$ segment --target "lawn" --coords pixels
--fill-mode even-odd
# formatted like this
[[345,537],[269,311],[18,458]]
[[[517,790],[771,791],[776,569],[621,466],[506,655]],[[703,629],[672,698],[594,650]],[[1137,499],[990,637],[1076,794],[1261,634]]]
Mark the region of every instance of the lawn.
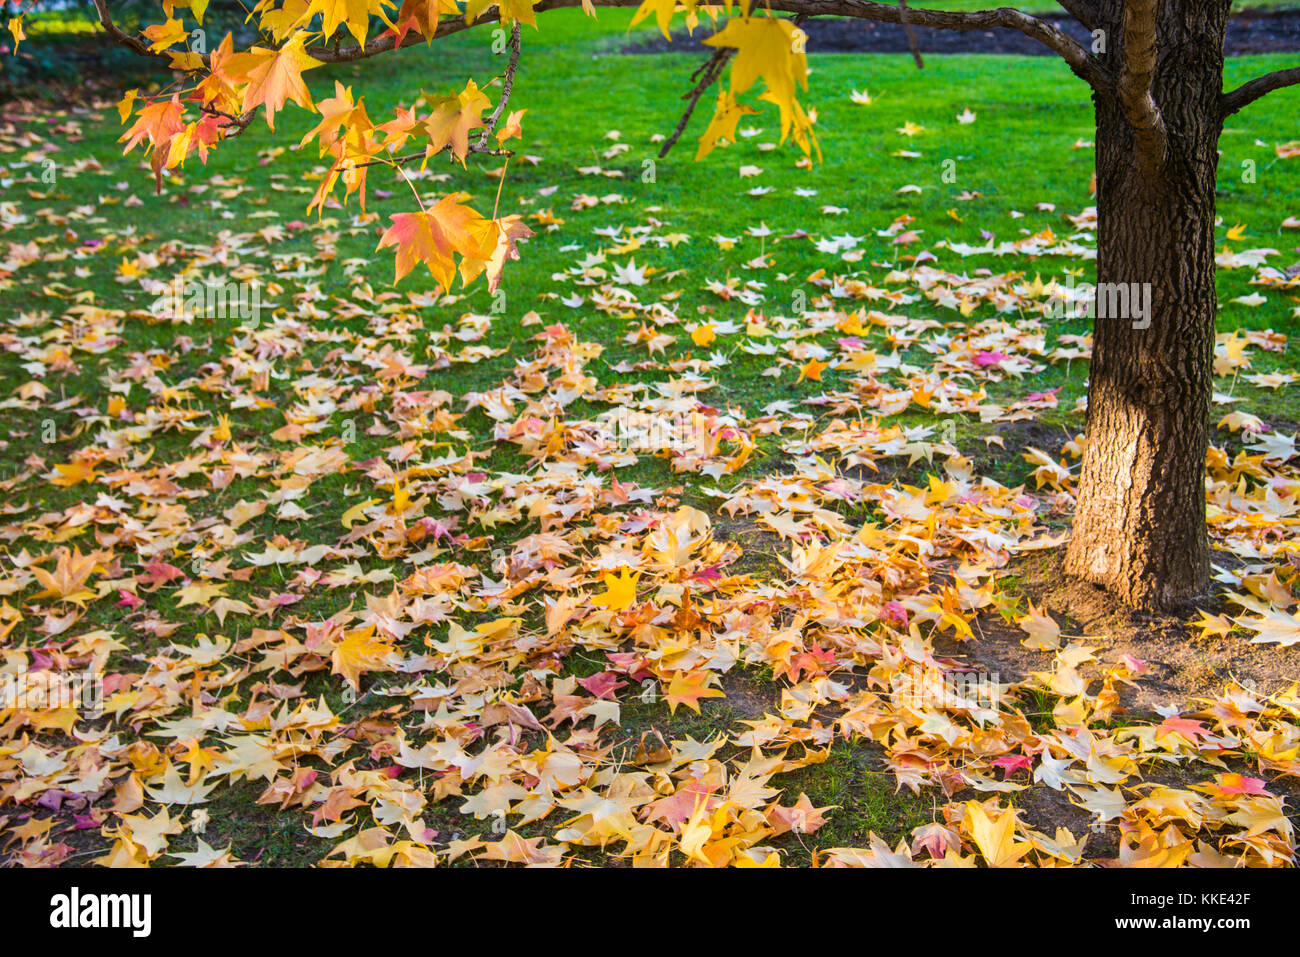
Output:
[[[512,108],[528,108],[517,157],[458,166],[439,159],[408,180],[373,170],[366,203],[305,213],[325,164],[298,143],[315,118],[294,106],[167,179],[157,197],[139,151],[122,157],[113,99],[70,106],[51,96],[7,104],[0,125],[0,402],[4,408],[0,650],[6,675],[95,667],[105,675],[102,718],[63,708],[0,709],[0,848],[21,864],[787,864],[1078,862],[1287,864],[1293,857],[1289,776],[1297,770],[1294,621],[1297,390],[1293,348],[1300,154],[1293,144],[1300,90],[1281,91],[1232,118],[1220,144],[1220,315],[1211,500],[1221,594],[1199,622],[1144,622],[1047,608],[1056,550],[1068,530],[1087,375],[1088,323],[1042,316],[1054,280],[1089,279],[1094,249],[1091,114],[1085,88],[1054,58],[950,57],[812,55],[809,94],[824,162],[803,164],[769,111],[744,119],[739,143],[693,161],[705,107],[667,158],[658,158],[698,57],[621,54],[630,11],[602,11],[598,26],[566,9],[527,29]],[[520,211],[534,231],[495,296],[480,282],[442,296],[422,271],[394,286],[391,252],[374,250],[389,216],[457,190],[481,210]],[[337,81],[364,95],[371,118],[501,71],[489,29],[309,76],[318,102]],[[179,272],[263,284],[261,315],[159,319],[149,305]],[[610,438],[618,411],[634,407],[703,430],[703,448],[629,449]],[[1228,85],[1291,64],[1292,56],[1231,59]],[[972,669],[992,698],[953,698],[947,680]]]

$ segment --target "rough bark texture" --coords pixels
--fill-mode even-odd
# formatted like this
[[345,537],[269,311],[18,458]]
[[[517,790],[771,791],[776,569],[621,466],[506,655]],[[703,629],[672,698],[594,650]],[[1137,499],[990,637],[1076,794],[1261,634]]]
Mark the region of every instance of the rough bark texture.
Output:
[[[1154,169],[1144,169],[1138,155],[1139,140],[1117,95],[1097,94],[1098,283],[1151,283],[1150,327],[1135,329],[1133,319],[1096,316],[1090,377],[1087,437],[1073,534],[1066,562],[1068,572],[1103,586],[1132,607],[1175,610],[1207,591],[1209,578],[1204,476],[1207,447],[1216,300],[1214,249],[1215,196],[1224,39],[1229,3],[1224,0],[1165,0],[1159,5],[1158,60],[1151,92],[1162,113],[1168,146]],[[1100,0],[1100,27],[1122,44],[1122,2]],[[1111,57],[1125,54],[1112,46]]]

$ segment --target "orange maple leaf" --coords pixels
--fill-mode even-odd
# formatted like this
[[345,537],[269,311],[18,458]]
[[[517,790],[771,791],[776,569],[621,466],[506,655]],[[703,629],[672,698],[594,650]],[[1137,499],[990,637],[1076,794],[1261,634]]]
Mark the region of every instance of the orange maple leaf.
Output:
[[304,51],[305,34],[297,33],[278,49],[255,47],[231,58],[228,71],[230,76],[247,82],[242,101],[242,111],[246,113],[261,105],[266,107],[268,125],[273,131],[275,114],[290,100],[306,109],[313,109],[313,101],[301,74],[306,70],[323,65]]
[[491,106],[491,102],[471,78],[460,94],[433,98],[433,111],[422,123],[430,141],[429,154],[438,152],[449,146],[454,156],[464,164],[469,148],[469,135],[472,130],[484,128],[481,112]]
[[393,246],[397,247],[395,282],[400,281],[418,263],[423,262],[444,291],[449,289],[455,274],[454,253],[474,259],[488,260],[493,256],[496,244],[496,226],[471,208],[460,203],[456,194],[444,198],[432,208],[423,212],[395,214],[391,217],[393,224],[382,236],[377,249]]
[[384,667],[384,658],[395,649],[388,641],[374,638],[375,630],[374,625],[348,633],[334,650],[332,657],[332,673],[342,675],[355,690],[360,690],[359,677],[364,672],[380,670]]
[[700,710],[698,702],[700,698],[725,697],[725,693],[720,689],[708,687],[717,677],[710,672],[679,672],[674,674],[664,697],[670,708],[670,713],[674,713],[677,706],[682,703],[699,714]]

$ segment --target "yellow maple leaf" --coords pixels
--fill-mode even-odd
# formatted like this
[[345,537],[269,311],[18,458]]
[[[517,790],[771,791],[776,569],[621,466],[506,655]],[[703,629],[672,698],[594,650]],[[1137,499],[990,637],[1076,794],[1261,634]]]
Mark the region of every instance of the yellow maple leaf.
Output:
[[972,840],[991,867],[1012,867],[1033,847],[1029,842],[1014,843],[1016,812],[1010,808],[994,818],[990,818],[983,805],[972,800],[965,805]]
[[714,863],[704,852],[705,847],[714,837],[714,824],[718,819],[718,814],[707,811],[707,801],[697,800],[694,811],[691,816],[683,825],[679,841],[680,849],[688,858],[710,866]]
[[83,482],[91,482],[96,478],[97,474],[92,466],[80,460],[67,464],[55,464],[54,468],[60,475],[50,480],[52,484],[65,488],[74,486]]
[[498,6],[501,24],[508,25],[517,20],[536,28],[537,24],[534,9],[537,0],[468,0],[465,9],[465,22],[472,23],[488,7],[494,5]]
[[607,590],[592,597],[591,604],[608,607],[611,611],[618,612],[625,610],[636,601],[636,583],[640,573],[634,574],[624,567],[619,576],[607,573],[602,577]]
[[1031,602],[1029,606],[1029,613],[1019,618],[1016,622],[1029,637],[1023,642],[1023,646],[1031,650],[1048,651],[1060,649],[1060,627],[1053,618]]
[[186,39],[188,32],[182,23],[177,19],[170,19],[162,24],[156,24],[145,27],[142,32],[151,42],[150,50],[154,52],[160,52]]
[[[376,498],[372,498],[357,504],[346,510],[341,519],[341,523],[345,529],[350,529],[354,523],[365,518],[365,510],[373,505],[378,504],[381,500]],[[397,489],[395,486],[394,505],[396,507]]]
[[275,115],[289,100],[306,109],[313,109],[313,103],[310,93],[302,77],[303,72],[323,64],[306,53],[304,48],[306,34],[298,31],[281,48],[273,49],[259,46],[232,56],[226,74],[232,79],[247,82],[242,101],[242,111],[246,113],[261,105],[266,108],[268,125],[273,131]]
[[208,582],[188,585],[177,590],[177,607],[183,607],[188,605],[197,604],[206,607],[214,600],[224,596],[227,583],[218,583]]
[[795,141],[805,153],[811,153],[817,144],[811,133],[812,119],[796,101],[796,85],[807,90],[807,62],[804,50],[804,34],[789,21],[779,18],[746,16],[729,20],[724,29],[704,42],[708,45],[736,50],[731,76],[730,94],[738,96],[749,90],[760,77],[767,88],[759,98],[777,105],[781,119],[781,138],[783,142],[792,131]]
[[1201,619],[1190,622],[1191,626],[1198,629],[1203,637],[1224,637],[1230,633],[1234,626],[1233,621],[1223,615],[1212,615],[1200,609]]
[[190,9],[197,22],[202,24],[209,0],[163,0],[164,11],[168,17],[173,16],[175,8],[186,8]]
[[44,588],[34,599],[53,597],[79,604],[94,597],[94,593],[83,587],[90,577],[97,562],[96,554],[83,555],[79,550],[63,548],[57,552],[56,569],[52,573],[34,564],[31,569],[32,574]]
[[671,35],[668,28],[674,12],[677,6],[678,0],[643,0],[634,15],[629,28],[634,27],[653,13],[656,22],[665,38],[671,40]]
[[697,161],[706,156],[723,141],[730,143],[736,141],[736,128],[741,117],[747,115],[754,115],[758,112],[750,106],[738,103],[734,94],[722,88],[719,92],[714,115],[705,131],[700,137],[696,157]]
[[776,99],[787,102],[794,99],[796,83],[806,89],[807,61],[801,45],[794,41],[795,27],[787,20],[768,17],[730,19],[722,31],[704,41],[705,45],[737,49],[731,77],[731,93],[741,95],[751,88],[756,80],[761,78]]
[[342,21],[359,45],[365,45],[371,17],[376,15],[390,27],[395,26],[387,17],[386,8],[394,6],[391,0],[312,0],[298,23],[306,23],[319,12],[323,15],[323,36],[330,37]]
[[482,112],[492,106],[490,101],[471,78],[460,93],[453,96],[437,97],[432,100],[433,109],[423,125],[430,141],[430,151],[437,152],[450,147],[454,156],[464,164],[469,148],[469,132],[483,128]]
[[409,506],[410,500],[410,496],[408,487],[404,486],[399,479],[395,479],[393,487],[393,500],[387,507],[388,514],[402,515]]
[[395,649],[388,641],[375,638],[375,627],[373,626],[349,632],[335,649],[332,655],[332,673],[342,675],[354,690],[360,690],[359,678],[362,673],[384,669],[384,658]]

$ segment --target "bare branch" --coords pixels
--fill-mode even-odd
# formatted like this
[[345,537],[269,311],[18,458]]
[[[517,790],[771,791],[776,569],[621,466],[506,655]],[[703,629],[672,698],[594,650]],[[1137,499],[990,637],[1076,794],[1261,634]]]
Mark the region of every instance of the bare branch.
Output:
[[735,52],[733,48],[718,48],[692,76],[692,78],[701,77],[695,87],[682,97],[688,100],[688,105],[673,131],[659,151],[658,158],[665,158],[684,131],[704,91],[717,80],[730,56]]
[[924,63],[915,31],[907,17],[908,8],[906,0],[898,0],[899,7],[903,14],[902,25],[908,40],[909,46],[913,57],[918,69],[924,69]]
[[1120,103],[1135,134],[1139,165],[1145,175],[1154,176],[1164,163],[1167,147],[1167,134],[1163,117],[1152,96],[1152,86],[1157,64],[1157,11],[1159,0],[1126,0],[1123,18],[1123,63],[1118,88]]
[[127,47],[141,56],[159,57],[164,55],[151,50],[148,44],[143,39],[129,35],[114,23],[108,9],[106,0],[92,0],[98,16],[100,24],[103,28],[116,43]]
[[1220,99],[1222,120],[1249,104],[1271,92],[1291,85],[1300,85],[1300,67],[1273,72],[1257,78],[1228,93],[1223,94]]
[[230,138],[242,133],[247,129],[258,112],[257,108],[237,116],[205,104],[200,106],[200,112],[218,117],[228,121],[221,129],[226,138]]

